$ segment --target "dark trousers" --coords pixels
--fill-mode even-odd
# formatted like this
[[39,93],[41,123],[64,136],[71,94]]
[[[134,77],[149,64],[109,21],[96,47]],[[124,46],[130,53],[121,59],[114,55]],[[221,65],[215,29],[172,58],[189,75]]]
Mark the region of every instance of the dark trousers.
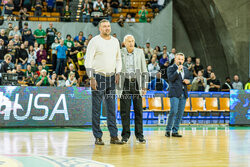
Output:
[[123,130],[122,131],[122,137],[125,138],[129,138],[130,136],[130,114],[131,99],[132,97],[133,102],[135,117],[135,134],[136,138],[141,138],[143,137],[143,133],[142,110],[142,97],[141,97],[138,89],[138,85],[136,81],[132,82],[127,79],[125,79],[123,91],[120,101],[120,110]]
[[66,64],[66,58],[64,59],[57,59],[56,72],[57,75],[61,75],[65,73],[64,72]]
[[92,90],[92,126],[93,134],[95,138],[101,138],[103,134],[101,129],[100,126],[100,120],[101,104],[104,97],[104,103],[106,104],[107,108],[107,121],[108,127],[110,134],[111,137],[117,137],[118,135],[118,130],[116,124],[115,102],[115,76],[107,77],[101,76],[103,75],[96,74],[95,76],[97,83],[97,90]]

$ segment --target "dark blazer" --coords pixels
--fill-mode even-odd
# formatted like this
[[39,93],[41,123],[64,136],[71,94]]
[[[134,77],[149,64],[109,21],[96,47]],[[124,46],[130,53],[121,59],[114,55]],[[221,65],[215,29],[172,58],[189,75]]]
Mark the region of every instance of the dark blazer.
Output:
[[[173,64],[168,68],[167,73],[169,84],[169,97],[177,97],[177,98],[181,97],[183,90],[183,86],[184,88],[184,94],[186,98],[188,98],[187,89],[187,85],[183,83],[182,76],[181,78],[181,73],[178,74],[177,71],[178,68],[176,64]],[[183,65],[184,75],[184,79],[189,79],[189,70],[185,67]]]

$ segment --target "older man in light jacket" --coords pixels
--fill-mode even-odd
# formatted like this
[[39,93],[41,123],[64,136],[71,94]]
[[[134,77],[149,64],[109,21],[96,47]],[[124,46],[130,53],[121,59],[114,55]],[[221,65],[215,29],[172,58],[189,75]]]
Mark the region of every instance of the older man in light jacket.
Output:
[[143,133],[142,110],[142,96],[146,94],[147,87],[148,81],[148,74],[146,64],[145,56],[143,50],[135,47],[135,38],[131,35],[126,35],[124,38],[124,43],[126,47],[121,50],[122,64],[122,68],[121,72],[119,85],[117,85],[117,94],[120,99],[121,117],[123,129],[122,132],[122,142],[127,143],[130,136],[130,115],[131,97],[133,101],[134,110],[135,114],[135,134],[137,141],[141,143],[145,143],[146,141],[144,138]]

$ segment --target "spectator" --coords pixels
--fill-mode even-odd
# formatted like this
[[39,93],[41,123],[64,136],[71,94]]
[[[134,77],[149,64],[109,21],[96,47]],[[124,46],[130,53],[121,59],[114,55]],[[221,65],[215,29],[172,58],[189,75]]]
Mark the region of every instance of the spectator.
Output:
[[146,48],[144,49],[146,58],[150,60],[151,60],[151,56],[153,55],[153,49],[151,47],[149,42],[146,43]]
[[63,0],[56,0],[56,11],[60,13],[60,16],[62,16],[63,12],[64,5]]
[[14,10],[12,11],[19,11],[22,4],[22,1],[20,0],[12,0],[14,5]]
[[98,17],[101,16],[101,13],[102,15],[105,8],[101,0],[97,0],[95,1],[94,2],[93,7],[95,12],[98,13],[99,12],[100,13]]
[[31,11],[32,1],[33,0],[23,0],[23,8],[25,8],[29,11]]
[[111,4],[111,6],[113,9],[113,13],[118,13],[119,12],[118,9],[120,5],[118,0],[112,0],[110,6]]
[[112,13],[113,13],[110,3],[107,3],[107,6],[105,10],[104,11],[104,16],[108,18],[107,19],[111,22],[112,22]]
[[[211,74],[211,78],[208,82],[207,80],[207,85],[209,85],[209,92],[218,92],[220,88],[220,81],[216,79],[215,73],[213,71]],[[203,71],[201,70],[200,70],[198,71]]]
[[245,85],[245,90],[249,90],[250,88],[250,78],[249,78],[247,83]]
[[64,12],[64,16],[62,17],[64,17],[64,21],[67,22],[71,22],[71,11],[69,10],[69,6],[67,5],[66,4]]
[[24,43],[23,43],[25,47],[25,49],[28,53],[29,46],[29,42],[28,41],[24,41]]
[[131,7],[131,3],[130,0],[124,0],[122,1],[123,5],[123,8],[130,8]]
[[204,70],[204,77],[208,80],[212,79],[211,78],[210,76],[212,71],[212,66],[209,65],[209,67],[208,65],[206,70]]
[[53,12],[54,6],[54,0],[46,0],[47,4],[47,11],[49,12]]
[[37,64],[40,65],[42,60],[44,59],[47,60],[47,54],[43,46],[43,44],[40,44],[39,49],[37,53]]
[[5,9],[5,13],[3,13],[7,16],[7,20],[10,20],[11,19],[14,8],[14,5],[12,0],[8,0],[7,3],[6,2],[4,7]]
[[75,69],[73,64],[71,64],[73,63],[69,64],[69,70],[66,71],[62,76],[64,80],[68,80],[68,77],[71,72],[73,72],[74,73],[76,78],[78,82],[79,83],[80,83],[80,79],[79,74]]
[[1,38],[0,41],[0,63],[4,60],[4,56],[7,52],[7,48],[4,44],[4,42]]
[[83,41],[85,41],[86,37],[85,39],[83,32],[81,30],[78,35],[78,37],[77,35],[74,39],[74,41],[79,41],[79,36],[81,36]]
[[67,48],[68,47],[64,46],[64,41],[62,40],[61,39],[60,44],[56,49],[57,53],[57,63],[56,70],[56,74],[59,75],[63,74],[65,68],[66,62],[66,58]]
[[38,69],[35,62],[37,62],[35,60],[31,60],[30,62],[31,66],[31,70],[33,73],[33,74],[37,72],[38,70]]
[[238,75],[234,75],[234,82],[232,83],[233,89],[242,90],[243,90],[243,85],[241,81],[240,80]]
[[[198,71],[202,70],[203,72],[204,68],[203,67],[200,63],[200,58],[196,58],[196,62],[194,68],[194,73],[193,74],[195,78],[198,74]],[[211,74],[210,73],[210,75],[211,75]]]
[[18,54],[18,64],[20,64],[22,69],[26,69],[28,58],[28,56],[29,58],[28,53],[25,49],[24,43],[23,45],[22,43],[19,51]]
[[163,54],[163,56],[160,60],[160,66],[162,66],[166,63],[165,62],[169,61],[167,55],[168,54]]
[[79,46],[82,47],[84,46],[84,43],[83,36],[80,35],[78,39]]
[[40,45],[41,44],[45,44],[46,32],[42,29],[42,25],[40,24],[38,24],[38,29],[35,30],[34,35],[38,44]]
[[203,73],[202,71],[198,71],[198,76],[193,79],[192,84],[191,91],[200,91],[204,92],[207,86],[207,82],[206,78],[203,77]]
[[49,86],[54,84],[50,78],[51,77],[47,76],[47,74],[46,70],[43,69],[41,72],[41,74],[38,78],[36,82],[36,86]]
[[169,86],[167,82],[163,79],[161,78],[161,74],[159,71],[156,75],[156,78],[154,79],[150,82],[148,88],[149,86],[149,90],[158,91],[167,91],[167,90]]
[[27,34],[27,31],[30,31],[32,34],[32,30],[28,27],[28,22],[25,22],[24,24],[24,28],[23,28],[20,30],[22,37],[26,34]]
[[[16,73],[16,70],[11,70],[11,67],[9,65],[11,62],[11,58],[12,58],[10,54],[6,54],[4,57],[4,61],[1,63],[0,72],[1,73]],[[1,77],[0,80],[0,85],[2,85],[1,81]]]
[[13,39],[15,35],[18,35],[19,39],[22,40],[22,36],[18,28],[18,26],[16,26],[15,25],[14,30],[10,31],[9,34],[9,40]]
[[77,53],[77,56],[79,68],[81,71],[85,71],[86,70],[84,65],[85,57],[84,59],[86,52],[86,47],[82,47],[81,52]]
[[15,38],[11,40],[14,42],[14,46],[17,48],[20,48],[21,42],[19,37],[20,36],[16,34],[14,37]]
[[52,68],[54,72],[56,70],[57,56],[56,51],[57,53],[56,48],[60,45],[58,40],[56,38],[55,40],[51,47],[52,51]]
[[117,22],[119,26],[124,27],[124,24],[125,20],[123,15],[121,14]]
[[71,48],[70,55],[71,60],[72,58],[73,63],[77,65],[77,69],[79,69],[80,68],[78,63],[77,54],[81,51],[82,47],[82,45],[81,47],[77,41],[74,42],[74,47]]
[[233,86],[232,86],[230,77],[226,77],[226,81],[222,86],[222,87],[221,91],[226,92],[230,92],[231,89],[233,89]]
[[[192,59],[190,55],[189,57],[188,55],[187,60],[184,64],[185,67],[189,70],[189,74],[193,74],[194,66],[193,62],[192,64]],[[188,75],[191,77],[188,79],[192,80],[193,79],[193,75]]]
[[47,62],[44,58],[41,62],[42,66],[42,68],[46,70],[47,74],[49,74],[49,68],[46,64]]
[[[11,65],[12,63],[15,64],[14,66],[16,66],[18,61],[17,55],[18,56],[17,54],[18,48],[17,49],[14,45],[14,43],[11,39],[11,41],[9,41],[9,43],[7,47],[7,53],[11,55],[12,59],[11,57],[12,62],[8,64],[10,64],[10,66],[13,66]],[[15,67],[12,67],[12,69],[13,68]]]
[[36,55],[39,50],[40,49],[38,43],[36,41],[34,44],[34,49],[36,53]]
[[[41,63],[39,66],[38,64],[38,71],[36,72],[38,75],[39,77],[41,74],[42,69],[43,70]],[[46,70],[45,69],[45,71],[46,71]]]
[[163,66],[160,67],[161,75],[162,73],[162,78],[167,81],[168,79],[167,74],[167,70],[169,66],[169,61],[166,61]]
[[125,22],[130,23],[135,23],[135,18],[132,18],[131,14],[128,13],[126,18]]
[[147,22],[147,18],[148,12],[145,8],[145,6],[143,5],[141,10],[140,10],[138,14],[139,16],[139,22]]
[[19,13],[19,17],[21,21],[27,21],[29,17],[29,14],[27,12],[27,8],[24,8],[20,10]]
[[86,40],[90,41],[93,37],[92,33],[91,35],[90,33],[88,36],[88,39]]
[[43,9],[42,1],[40,0],[36,0],[35,5],[35,16],[39,16],[38,17],[42,15],[42,7]]
[[78,86],[77,81],[77,79],[75,77],[75,73],[74,72],[70,72],[68,78],[68,80],[66,82],[66,87]]
[[57,41],[64,40],[61,34],[61,32],[57,32],[56,35],[55,39],[59,40]]
[[23,37],[23,41],[28,41],[29,45],[35,46],[34,45],[34,41],[36,40],[34,36],[31,32],[31,30],[27,30],[27,31]]
[[52,74],[51,79],[52,83],[51,86],[53,86],[57,87],[59,85],[58,82],[58,78],[56,73],[55,70]]
[[74,43],[71,39],[71,35],[69,33],[66,37],[66,41],[65,39],[64,44],[67,48],[70,53],[72,47],[74,47]]
[[176,52],[176,48],[172,48],[171,53],[169,55],[169,60],[170,64],[173,64],[174,62]]
[[83,18],[83,22],[86,22],[87,19],[87,22],[90,22],[90,17],[92,10],[88,1],[89,0],[85,0],[85,4],[84,2],[82,12],[83,13],[82,18]]
[[151,62],[152,63],[148,65],[148,71],[150,75],[151,80],[155,79],[156,75],[160,69],[159,65],[156,61],[156,58],[152,58]]
[[18,81],[24,82],[25,78],[25,74],[21,69],[21,64],[18,64],[16,68],[16,74],[18,74]]
[[14,30],[12,26],[12,23],[10,21],[8,24],[8,28],[6,29],[5,34],[8,38],[9,36],[10,31]]
[[25,73],[25,81],[28,82],[28,85],[33,85],[34,83],[34,74],[31,69],[31,65],[27,65],[27,69]]
[[161,11],[162,10],[164,6],[165,0],[153,0],[152,5],[151,6],[154,12],[159,11]]
[[53,27],[53,23],[51,22],[50,21],[49,26],[46,30],[47,38],[47,50],[50,48],[55,39],[57,31],[57,29]]
[[1,29],[0,40],[1,38],[4,42],[4,45],[7,46],[8,44],[9,43],[8,38],[5,34],[5,30],[3,29]]
[[161,56],[162,55],[161,50],[159,46],[156,46],[154,50],[154,54],[157,54],[158,59],[160,60]]

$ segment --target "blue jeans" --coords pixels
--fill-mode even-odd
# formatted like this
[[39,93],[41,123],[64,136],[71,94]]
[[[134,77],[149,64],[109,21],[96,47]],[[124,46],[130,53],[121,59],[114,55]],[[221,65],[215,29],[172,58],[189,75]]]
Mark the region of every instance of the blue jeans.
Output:
[[186,101],[186,99],[183,93],[182,96],[179,98],[175,97],[171,97],[170,100],[170,106],[171,106],[166,129],[167,132],[178,133],[179,127],[179,126],[181,122],[185,107]]
[[64,59],[57,59],[56,72],[57,75],[60,75],[64,73],[66,62],[66,58]]
[[97,83],[97,90],[92,90],[92,126],[93,134],[95,138],[101,138],[103,134],[101,129],[100,126],[100,120],[101,104],[104,97],[104,102],[107,106],[107,121],[108,127],[110,134],[111,137],[117,137],[118,135],[118,130],[116,124],[115,100],[115,75],[114,75],[110,77],[106,77],[96,74],[95,76]]
[[87,22],[90,22],[90,15],[83,15],[82,18],[83,18],[83,22],[85,22],[87,19]]

